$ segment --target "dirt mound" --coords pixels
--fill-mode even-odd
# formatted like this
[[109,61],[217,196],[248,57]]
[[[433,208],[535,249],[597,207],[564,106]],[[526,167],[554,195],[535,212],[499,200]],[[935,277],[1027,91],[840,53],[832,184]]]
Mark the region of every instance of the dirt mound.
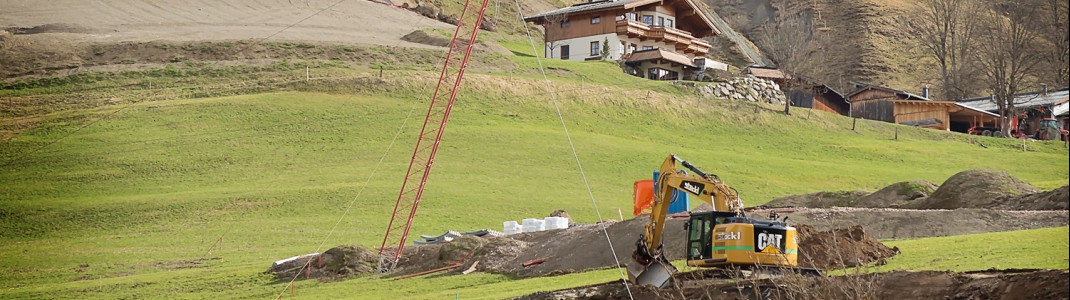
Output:
[[265,272],[275,275],[278,280],[287,281],[297,278],[318,278],[324,281],[342,280],[374,271],[377,265],[378,255],[373,251],[362,246],[340,246],[330,249],[319,255],[304,255],[274,265]]
[[822,269],[849,267],[859,266],[873,262],[883,264],[887,258],[892,257],[900,251],[896,248],[890,248],[884,245],[858,225],[826,231],[819,231],[810,226],[799,224],[796,228],[799,235],[799,263],[801,267],[808,267]]
[[412,32],[401,37],[401,40],[421,44],[442,47],[446,47],[450,45],[451,39],[437,35],[431,34],[423,30],[417,30]]
[[860,190],[851,191],[821,192],[799,195],[793,195],[775,199],[762,206],[768,207],[804,207],[815,208],[848,207],[893,208],[907,206],[913,201],[926,198],[936,190],[938,186],[923,180],[896,182],[874,193]]
[[994,208],[1012,210],[1066,210],[1070,209],[1070,185],[1048,191],[1031,194],[1019,197],[1009,197],[996,204]]
[[923,271],[919,272],[905,271],[825,277],[790,277],[749,280],[734,280],[719,278],[691,278],[683,274],[673,277],[670,288],[660,289],[630,285],[630,294],[620,281],[556,291],[540,292],[515,298],[525,300],[574,299],[627,299],[631,296],[637,299],[1009,299],[1065,299],[1070,295],[1068,270],[993,270],[989,271],[958,273],[953,272]]
[[843,207],[851,207],[857,204],[858,199],[869,194],[870,192],[859,190],[853,191],[821,192],[799,195],[793,195],[774,199],[763,206],[774,207],[810,207],[814,208]]
[[950,177],[928,198],[911,205],[912,208],[935,209],[980,208],[991,208],[1001,206],[1001,202],[1009,197],[1025,195],[1038,192],[1034,187],[1003,171],[984,169],[962,171]]
[[567,211],[563,210],[556,210],[550,214],[549,217],[560,217],[565,218],[568,220],[568,224],[572,224],[575,223],[571,216],[569,215]]
[[[795,208],[789,213],[783,213],[792,225],[811,225],[818,230],[828,230],[856,225],[864,226],[867,233],[878,239],[933,237],[1054,227],[1066,226],[1070,218],[1070,214],[1067,210],[1055,211],[1026,211],[979,209],[926,210],[880,208]],[[749,211],[749,215],[760,216],[768,214],[768,210]]]
[[891,208],[900,207],[906,205],[912,201],[928,197],[938,188],[936,185],[924,180],[915,180],[913,181],[897,182],[871,194],[862,197],[857,200],[855,207],[884,208]]

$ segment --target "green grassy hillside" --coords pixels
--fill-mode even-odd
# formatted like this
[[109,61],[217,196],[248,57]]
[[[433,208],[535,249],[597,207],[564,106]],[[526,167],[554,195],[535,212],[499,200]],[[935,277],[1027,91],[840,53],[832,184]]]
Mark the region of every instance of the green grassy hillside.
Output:
[[[375,70],[345,69],[319,65],[314,71],[331,77],[310,82],[288,80],[304,68],[271,69],[250,88],[247,76],[202,76],[186,72],[205,67],[191,65],[163,74],[130,72],[75,83],[61,82],[0,91],[0,97],[11,97],[2,124],[8,139],[0,145],[0,298],[273,297],[287,288],[262,273],[274,260],[345,244],[378,246],[388,221],[437,72],[396,70],[379,79]],[[776,112],[778,108],[694,97],[688,88],[627,77],[612,64],[601,62],[574,63],[557,61],[549,63],[563,116],[603,217],[616,217],[615,209],[630,210],[632,182],[647,177],[668,153],[674,153],[715,174],[740,191],[749,206],[784,195],[836,189],[876,189],[897,181],[923,179],[939,183],[956,172],[977,168],[1001,169],[1045,189],[1068,184],[1068,150],[1054,142],[1030,142],[1024,152],[1019,141],[967,136],[861,120],[853,131],[850,118],[798,109],[789,117]],[[531,57],[509,57],[517,72],[469,75],[455,107],[412,232],[435,235],[448,230],[499,229],[502,221],[544,216],[556,209],[566,209],[579,223],[598,220],[553,107]],[[373,298],[394,295],[423,298],[475,293],[493,298],[602,281],[616,276],[614,272],[585,274],[517,281],[505,276],[481,274],[462,277],[375,282],[356,280],[326,284],[299,282],[297,290],[331,298],[359,293]],[[152,79],[157,89],[143,89],[139,75]],[[201,85],[242,88],[201,89]],[[222,247],[208,253],[222,236]],[[190,261],[208,258],[202,265]]]

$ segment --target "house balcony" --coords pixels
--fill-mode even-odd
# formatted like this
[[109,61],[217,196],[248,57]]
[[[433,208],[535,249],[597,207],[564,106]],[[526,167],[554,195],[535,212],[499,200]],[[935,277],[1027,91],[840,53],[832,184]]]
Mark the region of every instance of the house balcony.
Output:
[[710,49],[709,43],[694,37],[690,32],[674,28],[661,26],[655,26],[636,21],[628,20],[616,20],[616,33],[641,40],[646,40],[648,39],[669,44],[674,45],[677,51],[689,53],[698,56],[706,55]]
[[684,52],[693,53],[704,55],[710,52],[711,45],[707,42],[700,39],[692,39],[691,42],[686,49],[683,50]]

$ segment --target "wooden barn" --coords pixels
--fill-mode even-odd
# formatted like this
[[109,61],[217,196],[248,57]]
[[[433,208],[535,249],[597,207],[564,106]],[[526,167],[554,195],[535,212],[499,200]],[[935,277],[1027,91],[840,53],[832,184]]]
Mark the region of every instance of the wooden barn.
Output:
[[848,115],[850,109],[850,105],[845,96],[826,85],[815,85],[804,91],[795,91],[791,93],[790,98],[793,106],[816,109],[836,113],[842,115]]
[[950,131],[953,122],[958,123],[982,124],[995,122],[996,116],[990,113],[963,106],[951,101],[933,101],[929,99],[927,89],[920,95],[875,85],[863,85],[853,92],[847,95],[850,106],[850,115],[854,117],[900,124]]

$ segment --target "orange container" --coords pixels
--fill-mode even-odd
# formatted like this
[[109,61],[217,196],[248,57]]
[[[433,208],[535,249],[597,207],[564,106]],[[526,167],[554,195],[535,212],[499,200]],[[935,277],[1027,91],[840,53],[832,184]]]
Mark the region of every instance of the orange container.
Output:
[[633,194],[634,202],[634,206],[633,217],[645,213],[649,214],[654,198],[654,184],[653,179],[646,179],[644,180],[639,180],[635,181]]

